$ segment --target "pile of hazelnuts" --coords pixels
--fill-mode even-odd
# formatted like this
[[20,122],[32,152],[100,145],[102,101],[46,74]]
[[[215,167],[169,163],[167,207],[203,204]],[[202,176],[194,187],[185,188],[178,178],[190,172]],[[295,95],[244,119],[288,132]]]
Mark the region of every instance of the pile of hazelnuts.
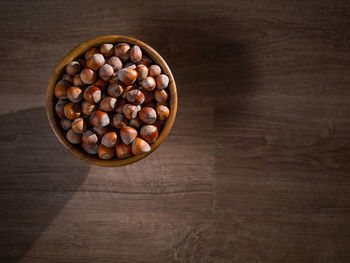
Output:
[[136,45],[131,47],[128,43],[120,43],[116,44],[105,44],[90,49],[83,56],[67,64],[63,76],[56,84],[54,91],[55,96],[58,100],[55,106],[55,111],[60,120],[60,125],[64,131],[66,137],[69,142],[80,147],[88,154],[93,155],[97,154],[100,159],[122,158],[146,153],[151,150],[150,145],[156,141],[170,113],[168,102],[169,96],[168,86],[169,82],[168,76],[162,72],[161,67],[153,62],[151,58],[143,53],[140,47]]

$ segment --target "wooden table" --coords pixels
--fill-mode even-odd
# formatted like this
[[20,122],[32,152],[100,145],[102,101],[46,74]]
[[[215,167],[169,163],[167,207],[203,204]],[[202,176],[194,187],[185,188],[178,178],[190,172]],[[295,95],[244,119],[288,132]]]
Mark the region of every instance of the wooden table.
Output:
[[[220,1],[55,1],[12,1],[0,2],[0,80],[0,124],[0,262],[99,262],[292,262],[349,262],[350,253],[350,1]],[[54,67],[69,50],[87,39],[108,34],[129,35],[144,41],[156,49],[166,59],[174,74],[179,92],[179,109],[174,128],[164,143],[149,157],[133,165],[120,168],[103,168],[90,166],[70,156],[58,143],[48,125],[44,107],[47,83]]]

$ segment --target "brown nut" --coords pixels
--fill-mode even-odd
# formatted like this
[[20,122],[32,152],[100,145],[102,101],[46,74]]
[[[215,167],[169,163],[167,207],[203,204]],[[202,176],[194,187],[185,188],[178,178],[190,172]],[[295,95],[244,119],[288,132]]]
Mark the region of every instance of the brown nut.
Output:
[[98,103],[101,99],[101,91],[97,86],[91,85],[93,86],[90,86],[85,90],[84,95],[83,94],[85,100],[91,103]]
[[85,152],[89,154],[93,154],[91,155],[97,154],[99,145],[97,143],[95,144],[88,144],[82,143],[81,145]]
[[79,73],[81,68],[81,67],[78,61],[73,61],[69,63],[68,63],[66,67],[66,71],[69,75],[73,76]]
[[115,111],[118,113],[123,113],[123,108],[126,103],[126,100],[120,99],[118,99],[117,102],[117,106]]
[[169,82],[169,80],[168,76],[164,74],[161,74],[156,77],[156,84],[158,89],[164,89],[168,86]]
[[109,85],[109,82],[107,81],[102,80],[104,79],[99,78],[95,83],[94,85],[100,88],[101,92],[103,92],[104,93]]
[[91,69],[91,70],[96,71],[105,64],[105,60],[103,55],[98,53],[94,54],[89,58],[86,61],[86,66]]
[[66,131],[70,129],[72,124],[72,122],[70,120],[66,119],[62,119],[60,122],[60,127],[61,125],[62,129]]
[[127,94],[127,100],[135,105],[139,105],[143,103],[145,99],[144,93],[137,89],[132,89],[134,90],[130,90]]
[[73,131],[71,128],[67,133],[66,135],[66,139],[71,143],[73,144],[77,144],[81,143],[81,136]]
[[131,146],[129,145],[127,145],[123,143],[116,146],[116,154],[119,159],[122,159],[128,157],[132,155],[131,152]]
[[58,116],[62,119],[66,118],[64,111],[64,108],[67,103],[66,101],[62,100],[58,100],[55,106],[55,111]]
[[129,104],[125,104],[123,108],[123,112],[126,118],[131,119],[133,119],[137,117],[137,113],[141,110],[141,107],[139,105],[137,106]]
[[156,126],[152,125],[145,125],[141,128],[140,133],[141,137],[149,143],[154,143],[158,138],[158,130]]
[[108,125],[110,122],[108,114],[105,112],[100,110],[96,110],[91,116],[90,118],[90,122],[93,126],[101,128]]
[[135,89],[135,86],[131,85],[125,87],[123,92],[121,96],[124,100],[125,99],[127,98],[127,94],[130,90]]
[[154,93],[154,99],[158,102],[166,102],[168,99],[168,94],[165,90],[161,90],[157,89]]
[[83,101],[82,104],[82,111],[84,115],[90,116],[93,112],[94,111],[96,110],[96,105],[87,101]]
[[112,126],[119,129],[125,127],[127,124],[127,120],[123,114],[117,113],[116,115],[115,113],[112,119]]
[[138,80],[141,81],[147,77],[148,73],[148,69],[145,65],[141,64],[139,66],[138,64],[135,70],[138,72]]
[[129,120],[129,126],[134,127],[132,128],[138,129],[142,126],[143,122],[138,118],[133,119]]
[[156,82],[154,78],[152,77],[147,77],[143,80],[142,80],[141,84],[143,88],[147,91],[152,91],[154,90],[156,86]]
[[120,129],[120,135],[121,139],[124,144],[128,145],[134,141],[137,136],[137,131],[133,128],[129,126],[126,126]]
[[131,46],[127,43],[118,43],[114,48],[114,55],[119,57],[121,60],[125,62],[126,61],[129,59],[130,47]]
[[84,144],[88,145],[92,145],[97,143],[98,142],[98,138],[97,135],[90,130],[87,130],[82,136],[81,138]]
[[132,147],[132,152],[134,155],[138,155],[146,153],[150,151],[151,149],[150,145],[144,140],[140,138],[136,138],[132,144],[131,149]]
[[94,131],[98,138],[98,139],[102,139],[102,138],[104,135],[105,134],[111,130],[110,126],[106,126],[102,127],[93,127],[93,131]]
[[99,71],[99,75],[102,79],[106,81],[111,78],[114,73],[114,71],[111,65],[107,64],[104,64],[104,65],[100,67]]
[[84,58],[81,58],[77,59],[77,62],[81,65],[81,69],[86,67],[86,60]]
[[142,64],[146,66],[147,67],[149,67],[152,63],[152,59],[149,57],[145,55],[143,55],[141,61],[140,61],[136,64]]
[[153,125],[157,127],[159,133],[161,131],[164,126],[165,122],[166,121],[157,120],[156,122],[151,125]]
[[169,116],[170,112],[168,107],[163,105],[158,105],[156,108],[157,116],[159,120],[166,120]]
[[72,123],[72,129],[75,133],[79,134],[83,134],[85,132],[86,128],[86,122],[84,118],[79,118],[75,119]]
[[113,44],[103,44],[100,48],[100,53],[106,58],[111,57],[114,53],[114,48]]
[[73,85],[75,86],[82,87],[86,85],[82,82],[82,81],[80,77],[80,74],[78,74],[74,76],[73,79]]
[[67,97],[67,91],[70,86],[69,82],[68,82],[64,80],[59,80],[61,81],[58,81],[55,87],[55,88],[54,92],[56,97],[59,99],[66,99]]
[[107,112],[114,111],[116,107],[117,99],[109,96],[105,96],[107,97],[104,97],[100,103],[100,109]]
[[153,108],[149,107],[144,107],[139,111],[138,115],[141,120],[142,121],[147,124],[151,124],[155,122],[157,118],[157,116],[156,112]]
[[62,77],[62,80],[64,80],[70,83],[70,84],[73,83],[73,76],[72,76],[68,74],[64,74]]
[[99,53],[99,49],[97,48],[92,48],[85,53],[85,58],[86,60],[90,58],[93,54]]
[[137,74],[138,74],[136,70],[129,68],[124,68],[117,71],[117,76],[120,81],[127,85],[130,85],[135,82],[136,78],[137,78]]
[[119,57],[115,56],[113,56],[109,58],[107,62],[110,66],[111,65],[115,72],[123,68],[123,64]]
[[135,70],[136,68],[136,64],[132,63],[134,62],[129,61],[124,64],[124,68],[130,68]]
[[143,88],[141,89],[140,89],[144,95],[145,97],[145,99],[143,103],[146,104],[152,102],[154,97],[153,94],[153,92],[149,92],[143,89]]
[[142,52],[140,47],[136,45],[134,45],[130,50],[130,60],[135,63],[140,62],[142,59]]
[[74,103],[77,103],[81,101],[83,97],[83,92],[81,88],[74,86],[72,86],[68,88],[67,92],[67,96],[70,101]]
[[107,133],[102,137],[101,142],[101,144],[105,146],[110,148],[115,146],[115,145],[117,141],[117,133],[113,131]]
[[81,81],[85,84],[90,84],[94,83],[97,79],[97,74],[92,70],[88,68],[86,68],[82,70],[80,74]]
[[116,98],[120,96],[123,92],[124,90],[122,85],[117,83],[115,84],[113,84],[109,86],[107,91],[110,96]]
[[161,68],[157,65],[151,65],[148,69],[148,73],[149,71],[148,75],[152,77],[155,77],[159,75],[160,73],[161,75]]
[[99,144],[98,151],[98,155],[100,159],[109,159],[113,158],[115,154],[114,152],[114,148],[109,148],[101,144],[100,146]]
[[79,104],[77,104],[70,102],[71,103],[67,103],[64,108],[64,112],[67,119],[68,118],[69,120],[73,120],[81,116],[81,108]]

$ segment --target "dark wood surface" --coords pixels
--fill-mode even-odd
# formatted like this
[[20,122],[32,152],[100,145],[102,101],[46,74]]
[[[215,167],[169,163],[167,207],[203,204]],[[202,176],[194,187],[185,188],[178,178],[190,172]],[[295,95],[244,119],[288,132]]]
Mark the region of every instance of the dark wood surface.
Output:
[[[333,262],[349,262],[350,255],[350,3],[346,1],[147,1],[14,1],[0,1],[0,81],[0,152],[0,262],[250,262]],[[178,87],[179,109],[173,130],[163,144],[147,158],[130,166],[118,168],[105,168],[90,166],[72,157],[60,145],[49,128],[44,109],[47,83],[54,67],[69,50],[87,39],[108,34],[129,35],[148,43],[164,57],[172,70]]]

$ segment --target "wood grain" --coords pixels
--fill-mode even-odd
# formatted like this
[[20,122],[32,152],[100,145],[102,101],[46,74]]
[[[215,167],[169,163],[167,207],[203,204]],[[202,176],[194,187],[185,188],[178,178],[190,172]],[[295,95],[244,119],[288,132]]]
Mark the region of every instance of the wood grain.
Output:
[[[98,1],[15,1],[1,2],[0,84],[0,262],[9,262],[289,262],[293,263],[312,262],[347,262],[350,256],[350,89],[350,45],[349,40],[350,6],[348,1],[171,1]],[[70,156],[56,140],[45,116],[45,92],[52,70],[69,50],[87,39],[112,34],[133,36],[154,47],[167,62],[173,73],[178,88],[179,106],[176,121],[170,134],[154,153],[135,164],[117,168],[94,167]]]

